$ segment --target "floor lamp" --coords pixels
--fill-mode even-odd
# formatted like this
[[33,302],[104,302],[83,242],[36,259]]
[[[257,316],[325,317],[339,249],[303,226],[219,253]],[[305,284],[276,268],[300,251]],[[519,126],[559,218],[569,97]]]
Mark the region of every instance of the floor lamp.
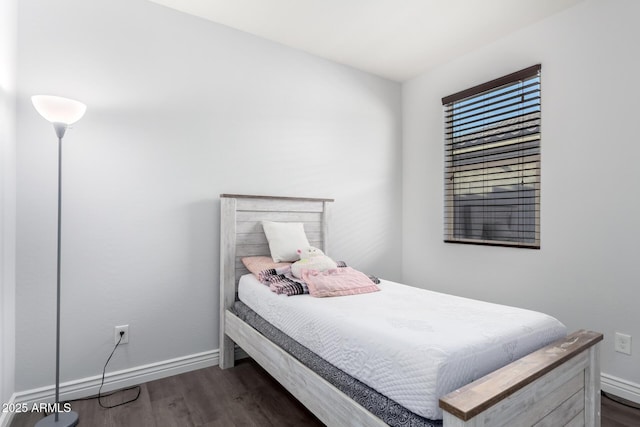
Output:
[[68,126],[80,120],[86,111],[86,106],[80,102],[56,96],[38,95],[31,98],[35,108],[40,115],[53,124],[58,140],[58,200],[57,223],[57,290],[56,357],[55,412],[37,422],[36,427],[56,426],[61,427],[68,427],[77,426],[79,419],[78,414],[72,411],[66,412],[60,412],[59,388],[60,344],[60,294],[61,284],[60,280],[61,262],[61,172],[62,150],[62,139]]

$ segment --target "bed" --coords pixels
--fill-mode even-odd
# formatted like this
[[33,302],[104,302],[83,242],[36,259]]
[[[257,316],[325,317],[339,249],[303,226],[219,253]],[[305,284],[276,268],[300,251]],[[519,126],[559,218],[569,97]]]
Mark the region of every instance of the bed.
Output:
[[[255,328],[234,310],[240,279],[247,271],[241,261],[244,256],[270,255],[269,246],[262,230],[261,221],[302,222],[311,245],[326,250],[328,245],[331,199],[320,199],[222,194],[221,201],[220,367],[224,369],[233,367],[236,344],[261,365],[324,423],[331,426],[386,426],[384,421],[299,360]],[[443,410],[442,423],[445,427],[455,426],[544,425],[573,425],[600,426],[600,395],[599,344],[602,334],[581,330],[557,340],[439,398],[439,407]]]

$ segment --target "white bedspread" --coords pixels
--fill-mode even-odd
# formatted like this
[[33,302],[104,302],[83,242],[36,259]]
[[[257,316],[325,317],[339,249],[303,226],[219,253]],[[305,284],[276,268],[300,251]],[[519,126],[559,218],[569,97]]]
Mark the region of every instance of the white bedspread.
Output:
[[367,294],[326,298],[315,298],[308,295],[291,296],[277,295],[251,275],[241,277],[239,288],[239,299],[275,326],[329,362],[412,411],[429,419],[442,419],[442,410],[437,406],[440,397],[565,335],[566,327],[553,317],[538,312],[473,300],[415,288],[384,280],[380,284],[381,291]]

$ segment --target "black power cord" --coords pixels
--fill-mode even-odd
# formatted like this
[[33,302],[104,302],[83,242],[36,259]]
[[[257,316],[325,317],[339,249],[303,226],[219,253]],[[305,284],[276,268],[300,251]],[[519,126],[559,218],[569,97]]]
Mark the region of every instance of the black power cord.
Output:
[[[108,364],[115,352],[115,351],[120,344],[125,334],[125,331],[120,331],[120,337],[118,341],[115,345],[103,368],[101,383],[99,389],[98,395],[85,398],[81,398],[67,401],[66,402],[71,402],[92,400],[97,399],[99,404],[102,408],[109,409],[124,405],[135,401],[138,399],[141,393],[141,387],[138,385],[125,388],[113,391],[107,394],[102,395],[102,389],[104,385],[104,382],[106,370]],[[129,400],[113,405],[106,405],[102,403],[101,398],[108,397],[120,392],[124,392],[138,388],[137,389],[137,393],[135,397]]]
[[101,391],[104,384],[104,380],[107,366],[113,355],[118,346],[122,340],[125,333],[124,331],[120,331],[120,337],[118,341],[115,345],[103,368],[102,379],[97,398],[100,406],[107,409],[113,408],[127,404],[136,401],[139,397],[141,392],[141,388],[139,385],[130,387],[115,391],[111,393],[104,397],[110,396],[120,391],[124,392],[130,390],[137,388],[137,393],[134,398],[118,404],[112,405],[104,405],[101,401]]

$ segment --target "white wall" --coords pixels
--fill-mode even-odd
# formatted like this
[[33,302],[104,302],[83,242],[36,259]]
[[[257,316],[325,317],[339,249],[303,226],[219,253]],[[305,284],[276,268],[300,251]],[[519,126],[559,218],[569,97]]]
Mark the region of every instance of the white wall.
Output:
[[130,324],[130,343],[117,352],[108,370],[124,369],[218,348],[219,193],[264,194],[335,198],[331,255],[370,273],[399,279],[401,271],[401,85],[141,0],[21,0],[19,7],[18,101],[17,354],[16,389],[25,390],[53,383],[55,296],[56,194],[56,142],[53,130],[31,107],[28,96],[45,92],[77,99],[89,105],[86,115],[64,137],[63,180],[63,294],[62,381],[98,375],[113,344],[113,326]]
[[[540,310],[556,316],[572,330],[584,328],[603,332],[602,372],[632,383],[637,391],[640,383],[640,310],[640,267],[637,244],[640,239],[640,200],[638,195],[640,146],[635,128],[638,110],[640,57],[637,53],[637,41],[640,37],[637,19],[640,14],[640,2],[633,0],[589,0],[403,84],[403,279],[410,284],[461,295]],[[441,97],[537,63],[542,63],[542,155],[541,250],[530,250],[449,244],[443,244],[443,131]],[[614,330],[631,334],[635,340],[631,357],[613,351]]]
[[[0,5],[0,402],[7,403],[14,393],[15,365],[15,260],[16,252],[15,245],[16,185],[15,181],[16,167],[16,81],[17,17],[17,0],[1,0]],[[0,423],[2,418],[5,414],[0,414]]]

